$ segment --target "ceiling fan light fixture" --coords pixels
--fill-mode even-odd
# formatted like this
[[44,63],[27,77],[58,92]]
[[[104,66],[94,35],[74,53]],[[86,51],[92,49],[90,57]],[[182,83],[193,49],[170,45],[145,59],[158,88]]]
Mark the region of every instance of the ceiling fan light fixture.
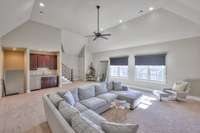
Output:
[[42,2],[39,3],[40,7],[45,7],[45,4]]
[[154,9],[154,7],[149,7],[149,11],[153,11]]

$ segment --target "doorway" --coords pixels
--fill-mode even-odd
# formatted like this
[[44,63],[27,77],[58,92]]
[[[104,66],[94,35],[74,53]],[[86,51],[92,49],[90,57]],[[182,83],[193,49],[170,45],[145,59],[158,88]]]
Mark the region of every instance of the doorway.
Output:
[[99,68],[100,66],[99,71],[99,79],[102,83],[103,82],[107,80],[108,68],[108,61],[100,61],[100,64]]
[[3,62],[4,76],[3,74],[4,80],[4,88],[3,92],[4,96],[14,95],[15,94],[24,93],[25,91],[25,49],[15,48],[3,48]]

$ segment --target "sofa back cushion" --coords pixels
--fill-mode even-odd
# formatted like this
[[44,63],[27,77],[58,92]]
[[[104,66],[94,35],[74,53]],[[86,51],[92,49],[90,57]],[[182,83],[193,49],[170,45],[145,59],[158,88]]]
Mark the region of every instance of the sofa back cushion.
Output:
[[71,123],[72,127],[76,133],[105,133],[101,128],[85,117],[79,114],[75,115],[73,118],[72,116],[72,120]]
[[78,92],[79,98],[79,100],[82,100],[87,99],[93,97],[95,97],[95,89],[94,85],[90,86],[87,86],[79,88]]
[[71,124],[71,121],[72,117],[76,115],[77,114],[79,114],[79,111],[74,107],[67,103],[63,104],[63,102],[61,103],[64,105],[60,106],[62,105],[59,105],[59,109],[58,109],[61,114],[68,123]]
[[74,98],[71,92],[69,91],[67,91],[64,95],[63,97],[67,103],[68,102],[70,105],[74,106],[75,104],[76,103]]
[[113,81],[113,89],[116,91],[122,91],[123,90],[122,85],[122,83],[120,82],[115,81],[114,83]]
[[108,92],[108,90],[105,83],[101,83],[100,85],[95,85],[95,94],[96,96],[104,93]]
[[49,98],[53,104],[57,107],[58,107],[59,102],[64,100],[61,96],[56,93],[52,93],[54,94],[49,94]]

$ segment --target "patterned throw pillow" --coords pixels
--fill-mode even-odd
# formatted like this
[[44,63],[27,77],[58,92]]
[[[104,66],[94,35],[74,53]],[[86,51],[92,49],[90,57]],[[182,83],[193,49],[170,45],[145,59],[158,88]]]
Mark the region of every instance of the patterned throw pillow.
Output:
[[136,133],[137,131],[139,126],[134,124],[124,124],[109,122],[103,122],[102,125],[102,129],[107,133]]
[[120,82],[113,82],[113,86],[115,91],[122,91],[123,90],[122,87],[122,83]]
[[188,83],[186,82],[176,82],[173,86],[172,90],[177,91],[185,91],[186,86],[187,88]]
[[72,127],[76,133],[105,133],[101,128],[89,120],[85,117],[79,114],[75,115],[73,118],[72,116],[72,119],[71,123]]

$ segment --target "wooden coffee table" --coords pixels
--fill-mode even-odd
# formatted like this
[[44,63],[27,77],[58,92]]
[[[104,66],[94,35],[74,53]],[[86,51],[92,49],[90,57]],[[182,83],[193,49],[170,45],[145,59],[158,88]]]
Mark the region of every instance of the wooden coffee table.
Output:
[[111,111],[112,115],[112,121],[117,122],[121,122],[127,119],[127,113],[129,112],[130,108],[130,104],[124,100],[115,100],[111,103],[111,107],[112,111],[111,109],[112,113]]

